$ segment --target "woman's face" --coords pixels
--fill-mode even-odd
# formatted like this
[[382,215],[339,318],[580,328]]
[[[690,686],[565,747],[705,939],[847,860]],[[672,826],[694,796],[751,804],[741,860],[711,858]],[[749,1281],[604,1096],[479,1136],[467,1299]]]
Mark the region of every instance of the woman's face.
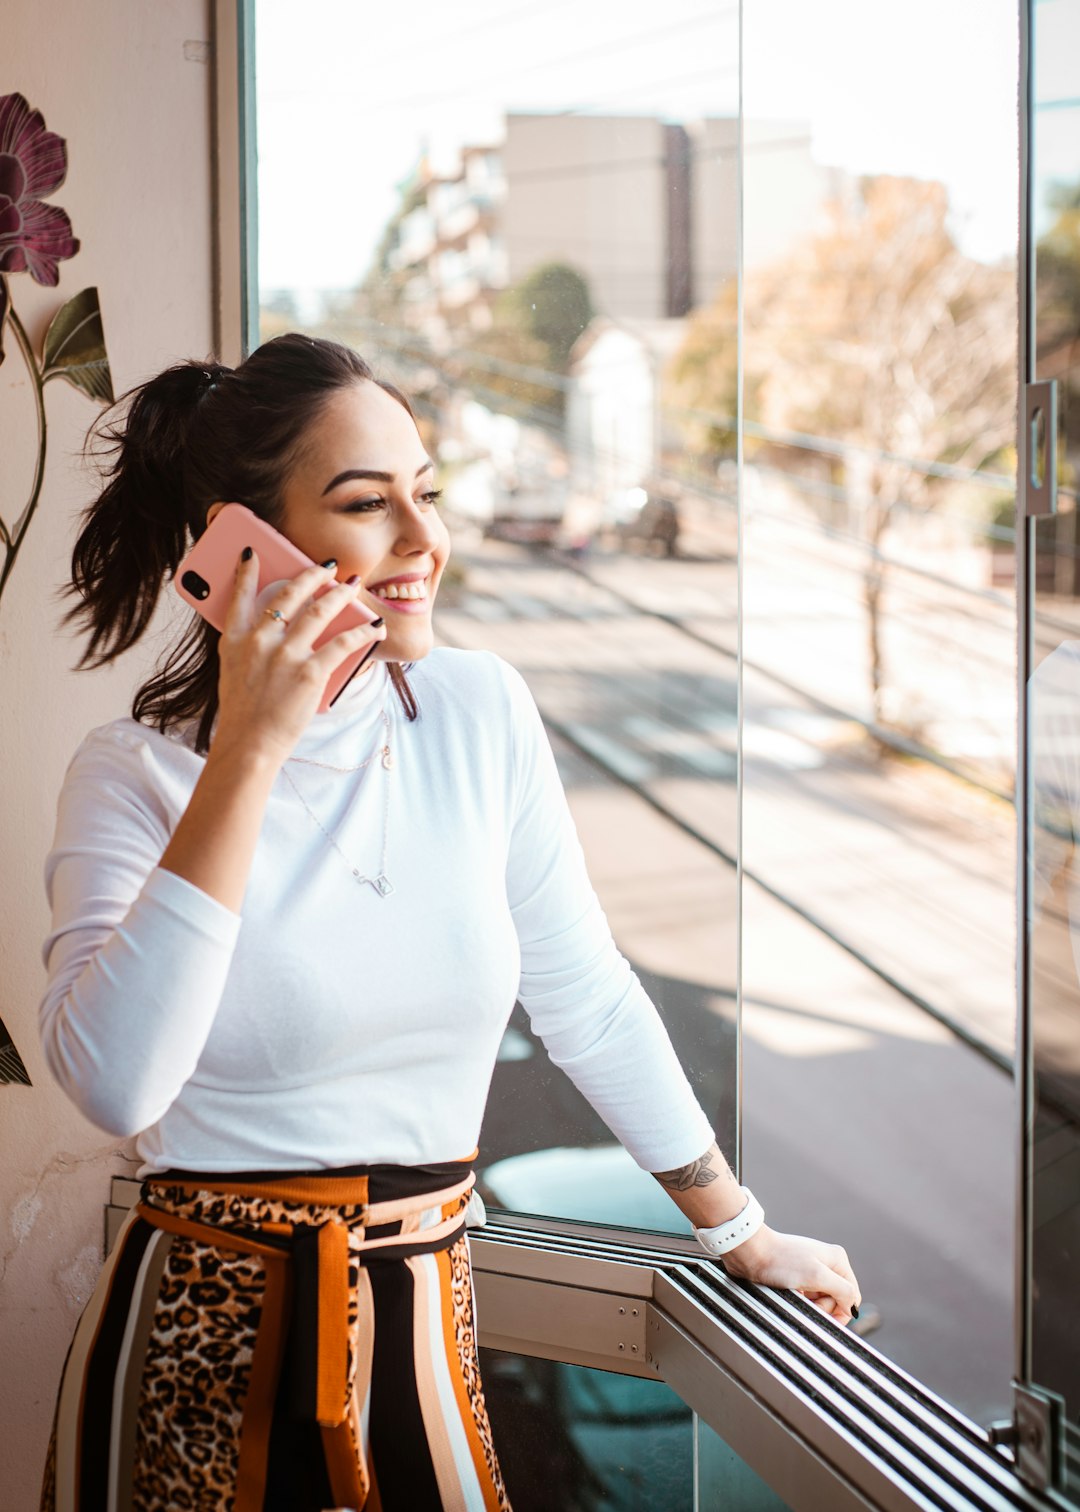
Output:
[[374,655],[384,661],[408,662],[424,657],[433,645],[432,606],[450,550],[449,534],[437,510],[433,468],[408,411],[374,382],[364,381],[334,394],[305,438],[303,455],[284,489],[284,515],[278,528],[316,563],[336,557],[339,581],[358,573],[364,592],[359,596],[384,617],[387,633]]

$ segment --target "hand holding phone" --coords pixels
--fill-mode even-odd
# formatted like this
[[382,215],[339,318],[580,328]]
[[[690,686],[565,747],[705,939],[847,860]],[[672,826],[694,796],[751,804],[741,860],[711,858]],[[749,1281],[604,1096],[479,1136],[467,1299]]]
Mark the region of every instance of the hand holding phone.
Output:
[[[243,505],[230,503],[220,509],[205,531],[180,563],[173,580],[177,593],[217,630],[223,631],[235,588],[237,563],[245,547],[251,547],[258,557],[256,613],[264,614],[269,601],[300,573],[317,565],[279,532]],[[345,655],[328,676],[317,712],[324,712],[331,707],[360,668],[367,662],[385,631],[381,629],[374,639]],[[342,632],[369,626],[379,627],[379,616],[365,604],[353,599],[325,626],[310,648],[316,652]],[[320,597],[334,586],[328,582],[315,590],[314,597]]]

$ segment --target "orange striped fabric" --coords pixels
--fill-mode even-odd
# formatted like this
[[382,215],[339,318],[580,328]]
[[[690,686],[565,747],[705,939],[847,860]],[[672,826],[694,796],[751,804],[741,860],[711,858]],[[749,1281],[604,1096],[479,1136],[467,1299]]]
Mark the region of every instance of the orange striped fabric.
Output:
[[163,1512],[177,1505],[231,1505],[237,1512],[322,1512],[328,1507],[384,1512],[444,1508],[451,1512],[510,1512],[479,1382],[465,1218],[475,1175],[467,1161],[422,1168],[370,1167],[345,1172],[214,1176],[175,1172],[148,1181],[79,1326],[64,1378],[41,1504],[43,1512]]

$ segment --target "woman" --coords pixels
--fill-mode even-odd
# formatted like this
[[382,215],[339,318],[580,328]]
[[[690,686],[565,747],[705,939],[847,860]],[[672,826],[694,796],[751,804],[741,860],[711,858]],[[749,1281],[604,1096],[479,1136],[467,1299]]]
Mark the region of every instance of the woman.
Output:
[[[46,876],[53,917],[41,1030],[51,1070],[88,1117],[114,1135],[136,1135],[145,1190],[77,1330],[62,1384],[43,1505],[139,1507],[472,1509],[508,1507],[479,1383],[465,1224],[483,1105],[505,1022],[518,996],[547,1047],[640,1164],[661,1180],[735,1275],[803,1290],[842,1323],[855,1311],[859,1290],[842,1248],[771,1231],[725,1164],[652,1005],[613,943],[589,882],[539,715],[521,677],[492,654],[433,648],[431,611],[450,550],[428,459],[407,401],[345,347],[292,334],[264,344],[236,370],[181,363],[138,390],[114,438],[116,461],[75,545],[73,584],[96,664],[122,653],[145,632],[164,580],[225,501],[242,501],[319,563],[257,603],[258,555],[244,552],[221,636],[199,619],[125,717],[90,733],[65,777]],[[329,672],[373,638],[375,654],[327,713],[316,712]],[[383,622],[311,646],[351,598],[374,607]]]

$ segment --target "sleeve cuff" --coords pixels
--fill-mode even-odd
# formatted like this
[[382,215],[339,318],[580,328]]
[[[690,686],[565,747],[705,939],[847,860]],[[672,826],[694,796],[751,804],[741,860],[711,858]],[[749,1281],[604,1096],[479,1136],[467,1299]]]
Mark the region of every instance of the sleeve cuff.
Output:
[[159,866],[150,874],[142,890],[141,898],[157,903],[168,912],[179,917],[215,942],[226,947],[235,945],[242,922],[242,917],[179,875]]
[[701,1121],[688,1123],[673,1136],[662,1141],[654,1137],[640,1140],[631,1137],[622,1141],[638,1165],[651,1174],[676,1170],[699,1159],[717,1142],[716,1135],[703,1112],[699,1110]]

